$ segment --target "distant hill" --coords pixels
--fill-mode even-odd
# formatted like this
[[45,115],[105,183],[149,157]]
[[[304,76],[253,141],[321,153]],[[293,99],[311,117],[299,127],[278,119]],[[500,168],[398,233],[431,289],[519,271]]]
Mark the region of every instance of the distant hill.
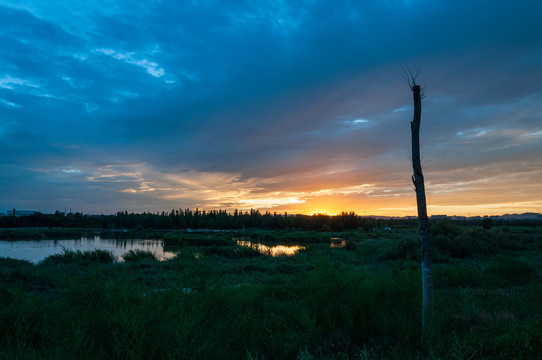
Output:
[[528,212],[530,213],[516,214],[507,214],[500,216],[492,216],[492,218],[498,218],[508,220],[542,220],[542,214],[538,213],[532,213]]
[[[432,220],[440,220],[444,219],[459,220],[480,220],[486,217],[498,220],[535,220],[542,221],[542,214],[529,212],[528,213],[516,214],[493,215],[485,216],[471,216],[443,215],[431,215],[430,218]],[[401,219],[417,219],[417,216],[406,216],[402,217],[386,216],[371,215],[369,216],[362,216],[360,217],[369,218],[386,220]]]

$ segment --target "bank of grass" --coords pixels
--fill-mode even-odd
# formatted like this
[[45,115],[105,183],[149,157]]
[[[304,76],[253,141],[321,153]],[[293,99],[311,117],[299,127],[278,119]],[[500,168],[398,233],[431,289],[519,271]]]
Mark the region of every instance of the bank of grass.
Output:
[[146,229],[139,227],[133,229],[123,230],[107,230],[96,228],[81,228],[41,227],[35,227],[31,228],[0,228],[0,240],[5,240],[12,241],[33,239],[31,240],[52,239],[78,239],[85,236],[100,236],[104,238],[116,238],[125,239],[129,238],[144,239],[161,239],[168,230]]
[[0,240],[9,240],[13,241],[15,240],[38,239],[60,239],[81,238],[84,234],[88,233],[88,230],[82,229],[51,228],[19,228],[15,229],[0,229]]
[[[292,257],[270,257],[240,246],[222,234],[191,234],[176,241],[178,257],[162,263],[144,253],[131,254],[132,261],[120,262],[108,259],[107,254],[70,252],[51,257],[36,265],[23,261],[0,258],[0,353],[7,358],[150,359],[505,359],[537,359],[542,352],[541,259],[542,240],[539,232],[503,232],[499,229],[478,233],[460,229],[459,233],[445,232],[448,242],[459,236],[468,236],[467,247],[459,256],[446,250],[448,246],[435,245],[435,255],[442,259],[434,265],[435,299],[435,319],[429,347],[420,347],[421,283],[415,234],[361,233],[340,234],[356,245],[342,248],[329,248],[329,242],[310,242],[306,250]],[[477,242],[491,242],[493,248],[488,252]]]
[[228,232],[204,233],[189,233],[177,231],[178,232],[170,232],[163,235],[163,241],[165,246],[214,246],[212,245],[220,246],[224,246],[233,244],[232,234]]
[[134,263],[144,261],[152,261],[156,260],[156,258],[152,252],[143,250],[135,249],[134,251],[133,249],[122,255],[122,261]]
[[180,246],[184,246],[188,245],[193,246],[221,246],[230,245],[237,240],[242,240],[266,243],[288,242],[303,243],[316,243],[329,242],[333,234],[329,232],[303,231],[275,231],[256,229],[249,229],[245,230],[239,230],[220,232],[184,232],[178,231],[165,234],[163,240],[165,245]]
[[245,232],[239,232],[236,234],[254,241],[267,242],[289,242],[310,243],[329,242],[332,233],[328,232],[306,231],[272,231],[266,230],[252,229]]
[[92,264],[107,264],[115,262],[116,258],[113,253],[105,250],[80,251],[80,250],[75,251],[67,249],[63,249],[63,251],[59,254],[55,254],[48,257],[43,260],[42,264],[46,265],[67,264],[87,265]]

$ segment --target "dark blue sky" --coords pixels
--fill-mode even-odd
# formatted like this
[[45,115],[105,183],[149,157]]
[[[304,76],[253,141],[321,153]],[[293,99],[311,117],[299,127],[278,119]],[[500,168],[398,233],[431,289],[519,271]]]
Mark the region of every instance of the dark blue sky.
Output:
[[265,209],[304,213],[350,211],[369,214],[414,215],[415,201],[410,180],[410,121],[412,117],[411,92],[402,79],[401,64],[422,68],[418,80],[425,89],[422,119],[422,149],[430,213],[471,215],[529,211],[542,212],[542,34],[540,1],[349,1],[237,1],[232,3],[220,1],[6,1],[0,0],[0,211],[15,208],[48,212],[64,208],[91,213],[111,213],[118,210],[151,211],[179,208]]

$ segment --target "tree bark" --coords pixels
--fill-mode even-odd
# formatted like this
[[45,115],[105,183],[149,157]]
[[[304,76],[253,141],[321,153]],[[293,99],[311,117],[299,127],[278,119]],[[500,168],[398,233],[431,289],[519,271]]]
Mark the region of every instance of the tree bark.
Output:
[[417,204],[419,226],[421,246],[422,293],[422,339],[426,338],[429,326],[431,322],[433,311],[433,289],[431,248],[429,223],[427,213],[425,189],[420,156],[420,147],[419,134],[421,118],[421,87],[413,82],[411,89],[413,93],[414,103],[414,117],[411,123],[412,143],[412,157],[413,173],[412,180],[415,188]]

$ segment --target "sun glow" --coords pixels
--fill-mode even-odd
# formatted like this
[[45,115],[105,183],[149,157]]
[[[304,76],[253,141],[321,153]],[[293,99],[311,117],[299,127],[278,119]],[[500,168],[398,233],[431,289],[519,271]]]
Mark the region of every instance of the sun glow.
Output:
[[[256,210],[262,212],[314,215],[318,214],[335,215],[353,212],[361,216],[417,216],[415,194],[409,181],[410,170],[383,179],[378,172],[359,174],[345,166],[338,171],[329,171],[330,167],[304,173],[263,178],[257,177],[243,177],[241,173],[227,172],[202,172],[193,170],[174,172],[158,172],[144,163],[130,164],[112,164],[93,169],[87,169],[76,165],[61,167],[62,173],[74,176],[81,174],[93,187],[106,187],[117,191],[132,201],[152,199],[161,208],[197,208],[209,210],[245,211]],[[540,170],[532,164],[526,163],[533,169],[510,175],[493,168],[474,169],[480,173],[475,178],[465,178],[463,171],[449,170],[428,172],[426,186],[429,215],[443,214],[465,216],[502,215],[508,213],[540,212],[542,202],[533,200],[532,192],[540,192],[539,178]],[[521,183],[521,187],[509,189],[508,185],[511,181]],[[359,181],[364,178],[373,180]]]

